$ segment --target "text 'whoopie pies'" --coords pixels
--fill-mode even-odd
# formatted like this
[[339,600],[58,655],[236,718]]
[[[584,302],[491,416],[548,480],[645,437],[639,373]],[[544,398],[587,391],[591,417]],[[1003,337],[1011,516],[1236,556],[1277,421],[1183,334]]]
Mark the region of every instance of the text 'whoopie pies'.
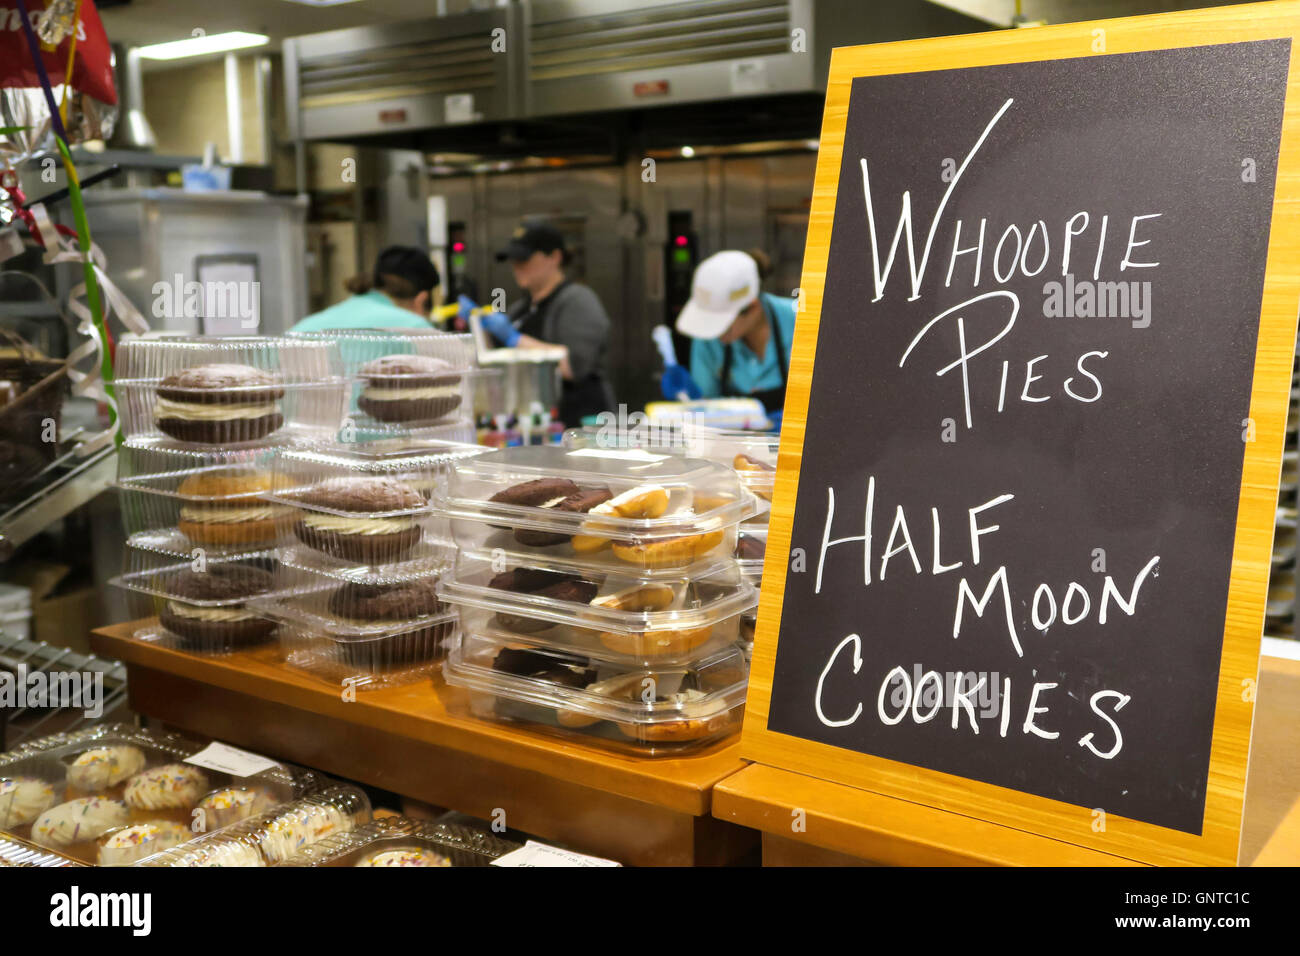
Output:
[[423,533],[420,520],[427,511],[427,503],[422,495],[407,483],[389,477],[354,476],[330,479],[299,494],[296,499],[304,505],[294,526],[295,535],[310,547],[337,558],[377,565],[402,560],[420,541]]
[[359,376],[366,383],[358,399],[358,408],[376,420],[387,423],[431,422],[444,417],[462,404],[462,375],[447,361],[434,357],[418,355],[388,355],[366,362],[359,370]]
[[[205,571],[183,570],[171,577],[166,588],[175,599],[167,601],[159,616],[163,627],[181,639],[183,645],[199,648],[230,647],[255,644],[271,637],[275,623],[260,617],[243,605],[242,600],[270,591],[273,579],[270,573],[256,566],[232,565],[210,565]],[[192,604],[186,600],[205,603]]]
[[279,429],[285,422],[277,402],[285,395],[282,383],[271,373],[250,366],[234,364],[210,364],[191,367],[164,378],[158,385],[153,417],[160,431],[181,441],[208,444],[226,444],[259,440]]

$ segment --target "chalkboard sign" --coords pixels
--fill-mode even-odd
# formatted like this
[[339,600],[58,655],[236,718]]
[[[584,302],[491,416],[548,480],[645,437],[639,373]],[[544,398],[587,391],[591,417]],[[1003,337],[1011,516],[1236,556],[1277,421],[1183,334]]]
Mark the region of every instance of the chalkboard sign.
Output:
[[745,755],[1139,858],[1232,862],[1235,851],[1297,312],[1294,174],[1290,67],[1296,7],[1288,20],[1208,11],[1236,42],[1181,46],[1187,14],[837,51],[831,79],[770,543]]

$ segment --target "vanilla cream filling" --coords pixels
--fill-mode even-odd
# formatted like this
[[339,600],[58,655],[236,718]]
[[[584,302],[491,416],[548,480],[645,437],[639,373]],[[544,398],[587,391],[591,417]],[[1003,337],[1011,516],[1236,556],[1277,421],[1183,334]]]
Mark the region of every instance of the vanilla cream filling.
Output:
[[180,518],[187,521],[221,523],[229,523],[271,520],[285,516],[291,509],[286,506],[277,506],[266,505],[258,507],[238,508],[216,507],[212,508],[192,507],[181,507]]
[[192,606],[169,601],[167,606],[171,612],[181,617],[218,622],[236,621],[252,619],[258,617],[253,612],[241,607],[237,608],[209,608]]
[[346,534],[373,535],[396,533],[415,527],[416,523],[413,519],[405,517],[374,518],[345,517],[326,514],[314,513],[303,517],[303,522],[309,529]]
[[158,397],[153,410],[154,419],[178,419],[200,421],[246,420],[261,418],[273,414],[278,410],[275,401],[252,404],[199,403],[181,402]]
[[458,395],[460,391],[459,385],[433,386],[404,389],[399,388],[393,389],[370,387],[363,390],[363,397],[376,401],[427,400]]

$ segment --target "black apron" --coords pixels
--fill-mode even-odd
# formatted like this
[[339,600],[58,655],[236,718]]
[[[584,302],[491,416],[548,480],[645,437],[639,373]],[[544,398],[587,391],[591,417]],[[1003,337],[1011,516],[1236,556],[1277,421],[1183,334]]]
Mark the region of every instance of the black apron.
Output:
[[[607,381],[600,372],[592,372],[583,381],[562,380],[561,394],[557,409],[559,420],[569,427],[580,427],[583,418],[613,410],[613,397]],[[510,318],[521,333],[544,342],[554,342],[554,324],[551,320],[552,308],[572,282],[566,278],[544,299],[534,304],[530,299],[522,300],[523,308]]]
[[781,385],[774,388],[754,391],[745,395],[731,388],[730,378],[732,363],[732,350],[734,343],[724,346],[724,358],[720,375],[721,389],[724,397],[751,397],[760,401],[769,413],[783,410],[787,385],[787,356],[778,325],[761,298],[760,303],[769,326],[778,361],[778,371],[781,377]]

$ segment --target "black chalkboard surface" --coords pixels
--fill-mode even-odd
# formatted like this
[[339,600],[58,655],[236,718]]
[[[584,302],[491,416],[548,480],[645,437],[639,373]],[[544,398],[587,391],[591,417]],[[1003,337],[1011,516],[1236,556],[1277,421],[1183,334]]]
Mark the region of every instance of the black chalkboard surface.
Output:
[[767,729],[1190,833],[1201,832],[1245,442],[1254,438],[1248,419],[1291,41],[1279,39],[853,79],[795,506]]

